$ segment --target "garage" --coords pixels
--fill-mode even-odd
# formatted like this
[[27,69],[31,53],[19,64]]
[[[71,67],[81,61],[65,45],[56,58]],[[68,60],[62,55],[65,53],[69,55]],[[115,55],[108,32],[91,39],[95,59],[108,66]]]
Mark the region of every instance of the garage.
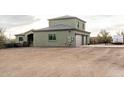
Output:
[[87,43],[86,44],[87,40],[86,42],[86,36],[83,36],[83,44],[86,45]]
[[76,35],[76,46],[81,46],[82,44],[82,35]]

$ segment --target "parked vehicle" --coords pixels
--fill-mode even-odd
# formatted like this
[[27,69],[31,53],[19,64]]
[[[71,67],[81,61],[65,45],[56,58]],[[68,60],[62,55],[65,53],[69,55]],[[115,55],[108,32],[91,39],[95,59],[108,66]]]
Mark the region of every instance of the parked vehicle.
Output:
[[123,44],[124,42],[124,36],[122,35],[116,35],[112,36],[112,43],[115,44]]
[[23,47],[23,44],[17,43],[6,43],[4,44],[5,48],[10,48],[19,47]]

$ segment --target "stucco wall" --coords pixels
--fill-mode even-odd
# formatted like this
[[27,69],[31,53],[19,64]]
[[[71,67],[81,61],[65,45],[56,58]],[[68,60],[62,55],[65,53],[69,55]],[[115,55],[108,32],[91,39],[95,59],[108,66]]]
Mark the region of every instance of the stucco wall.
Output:
[[[25,39],[25,36],[21,35],[17,35],[19,36],[16,36],[16,43],[23,43]],[[23,37],[23,41],[19,41],[19,37]]]
[[[85,23],[80,20],[76,19],[75,20],[75,24],[76,26],[74,26],[78,29],[85,31]],[[78,25],[78,21],[79,23],[79,27],[76,25]],[[83,26],[84,24],[84,28]]]
[[[46,31],[48,32],[34,32],[34,44],[32,44],[36,47],[45,46],[66,46],[67,45],[68,47],[68,38],[69,36],[73,36],[74,38],[75,33],[74,35],[74,31],[68,32],[70,31],[56,31],[52,32],[48,31],[50,32]],[[48,36],[50,34],[56,34],[56,41],[49,41]],[[73,40],[72,46],[76,46],[75,45]]]
[[59,24],[63,24],[71,26],[74,26],[75,28],[75,19],[63,19],[61,20],[50,20],[49,22],[49,26],[54,26]]
[[[79,35],[87,36],[87,45],[89,42],[90,34],[84,32],[74,31],[69,31],[71,32],[67,31],[45,31],[43,32],[34,32],[33,35],[34,33],[34,37],[33,46],[37,47],[46,46],[69,46],[70,42],[70,39],[68,38],[72,38],[74,40],[71,40],[71,44],[73,44],[70,46],[74,46],[72,47],[76,46],[76,34],[81,34]],[[31,32],[27,32],[29,33],[25,33],[25,36],[21,36],[20,34],[20,36],[16,36],[16,43],[23,43],[23,41],[20,42],[19,39],[19,37],[23,37],[24,41],[27,41],[27,35],[31,34],[33,33]],[[56,41],[49,41],[48,38],[49,33],[50,34],[56,34]]]
[[[83,21],[76,19],[63,19],[61,20],[50,20],[49,22],[49,26],[54,26],[59,24],[63,24],[75,27],[75,28],[85,31],[85,23]],[[79,22],[79,27],[77,26],[78,24]],[[84,23],[84,27],[83,29],[83,25]]]

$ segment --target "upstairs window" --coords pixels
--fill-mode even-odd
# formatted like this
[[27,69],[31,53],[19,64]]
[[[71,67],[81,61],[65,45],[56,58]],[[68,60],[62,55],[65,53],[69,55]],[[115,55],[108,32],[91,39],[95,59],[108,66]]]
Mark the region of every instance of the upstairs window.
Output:
[[23,41],[23,37],[19,37],[19,41]]
[[79,23],[78,21],[77,27],[79,28]]
[[56,34],[50,34],[49,33],[48,38],[51,42],[51,40],[56,40]]
[[85,29],[85,25],[83,23],[82,25],[82,29]]

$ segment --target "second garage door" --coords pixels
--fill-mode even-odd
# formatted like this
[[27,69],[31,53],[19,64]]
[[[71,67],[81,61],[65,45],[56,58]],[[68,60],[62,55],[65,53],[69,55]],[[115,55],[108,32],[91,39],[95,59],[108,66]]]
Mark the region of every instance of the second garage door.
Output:
[[82,35],[76,35],[76,46],[81,46],[82,44]]

